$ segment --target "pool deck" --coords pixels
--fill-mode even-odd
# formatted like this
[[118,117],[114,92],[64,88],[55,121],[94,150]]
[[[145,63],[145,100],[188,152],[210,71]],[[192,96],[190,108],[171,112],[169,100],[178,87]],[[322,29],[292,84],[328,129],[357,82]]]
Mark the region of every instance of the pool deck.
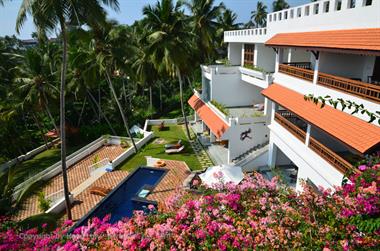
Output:
[[158,204],[158,210],[164,212],[169,210],[166,206],[166,200],[180,189],[182,189],[184,180],[188,177],[191,172],[189,168],[185,162],[179,161],[168,160],[164,160],[167,166],[161,167],[169,170],[167,173],[159,183],[147,197],[148,200],[156,201]]
[[[112,161],[126,150],[121,147],[122,146],[114,145],[108,146],[104,145],[91,154],[68,168],[67,172],[69,184],[69,190],[72,191],[90,177],[89,168],[93,163],[95,156],[98,155],[100,160],[106,158]],[[14,217],[15,220],[22,220],[30,216],[38,214],[43,212],[38,208],[38,195],[32,195],[23,202],[22,209],[20,209]],[[63,187],[63,181],[62,174],[59,174],[51,179],[42,189],[45,195],[49,195],[60,191]]]

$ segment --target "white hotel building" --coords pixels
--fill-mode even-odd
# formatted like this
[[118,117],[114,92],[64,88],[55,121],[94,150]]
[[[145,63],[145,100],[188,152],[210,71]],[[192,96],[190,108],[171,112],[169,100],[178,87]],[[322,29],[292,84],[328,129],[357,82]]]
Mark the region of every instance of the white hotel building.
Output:
[[[303,99],[304,95],[311,94],[318,96],[330,95],[335,101],[340,98],[362,104],[371,112],[380,111],[380,0],[321,0],[316,2],[267,14],[267,27],[255,29],[225,31],[224,40],[228,45],[228,64],[202,66],[202,90],[196,91],[189,102],[195,111],[195,119],[193,128],[215,162],[240,165],[247,170],[258,170],[271,177],[274,173],[282,175],[287,182],[299,190],[301,178],[319,186],[330,187],[340,184],[344,173],[348,170],[357,171],[353,164],[363,156],[380,150],[380,128],[376,121],[370,124],[366,114],[351,114],[351,109],[339,110],[327,105],[323,108]],[[219,108],[221,103],[226,108]]]

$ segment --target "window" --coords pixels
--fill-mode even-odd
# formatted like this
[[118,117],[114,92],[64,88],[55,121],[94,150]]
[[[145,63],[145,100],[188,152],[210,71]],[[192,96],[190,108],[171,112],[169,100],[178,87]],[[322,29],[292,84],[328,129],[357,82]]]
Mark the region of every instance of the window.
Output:
[[324,2],[323,12],[326,13],[330,12],[329,11],[329,6],[330,2],[328,1],[326,2]]
[[276,21],[277,14],[274,14],[273,20]]
[[319,4],[315,4],[314,7],[314,14],[318,14],[319,12]]
[[302,12],[301,8],[298,8],[297,11],[297,17],[301,17],[301,12]]
[[336,0],[335,3],[335,9],[336,11],[340,11],[342,6],[342,0]]
[[288,19],[288,12],[286,10],[284,13],[284,19]]
[[364,0],[363,3],[364,6],[368,6],[372,5],[372,0]]
[[348,0],[348,4],[347,8],[351,9],[349,8],[355,8],[356,2],[356,0]]
[[293,19],[294,17],[294,9],[291,9],[290,12],[290,18]]
[[272,15],[269,15],[269,22],[273,21],[272,20]]
[[282,20],[282,13],[279,13],[279,18],[278,19],[279,21]]
[[253,65],[254,63],[254,53],[255,45],[253,44],[245,44],[244,47],[244,65]]
[[310,6],[306,6],[305,9],[305,16],[309,16],[310,10]]

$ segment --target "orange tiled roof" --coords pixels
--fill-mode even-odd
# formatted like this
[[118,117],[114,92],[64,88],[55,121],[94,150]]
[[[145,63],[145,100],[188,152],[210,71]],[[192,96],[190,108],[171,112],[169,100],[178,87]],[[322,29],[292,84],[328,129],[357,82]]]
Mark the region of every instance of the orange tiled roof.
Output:
[[380,127],[378,127],[365,121],[327,105],[323,109],[309,101],[305,101],[303,95],[289,89],[278,84],[273,84],[262,92],[263,95],[277,103],[283,107],[301,117],[305,120],[326,132],[361,153],[365,153],[377,146],[380,142]]
[[196,95],[194,94],[188,101],[189,104],[197,113],[206,124],[213,133],[219,138],[227,131],[229,127],[228,124],[213,111]]
[[380,28],[371,28],[367,29],[336,30],[324,31],[309,32],[287,33],[283,33],[277,34],[264,43],[268,46],[286,46],[293,47],[320,48],[335,49],[350,50],[373,51],[380,52]]

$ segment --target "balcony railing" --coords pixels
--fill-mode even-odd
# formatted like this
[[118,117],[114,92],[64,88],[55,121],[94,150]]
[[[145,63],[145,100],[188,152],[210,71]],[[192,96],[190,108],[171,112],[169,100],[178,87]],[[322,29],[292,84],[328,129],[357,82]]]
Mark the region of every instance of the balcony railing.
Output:
[[276,112],[275,115],[275,120],[284,127],[296,137],[303,142],[305,142],[306,137],[306,133],[301,129],[289,121],[279,113]]
[[[337,169],[343,173],[347,173],[348,170],[352,170],[358,173],[358,170],[354,168],[351,164],[336,153],[312,137],[310,137],[309,144],[309,148],[311,149]],[[275,113],[275,120],[284,127],[291,133],[305,144],[306,138],[306,133],[298,127],[288,120],[287,121],[286,117],[294,117],[295,115],[289,112],[285,111],[280,111]]]
[[311,70],[311,63],[309,62],[292,62],[288,63],[281,63],[289,66],[293,66],[298,68],[307,69]]
[[311,137],[310,136],[309,146],[311,149],[324,159],[341,172],[343,173],[347,173],[347,171],[352,170],[356,172],[358,172],[358,170],[354,168],[351,164],[334,152],[319,142],[315,139]]
[[323,73],[318,73],[318,84],[331,88],[337,89],[342,91],[368,99],[376,102],[380,102],[380,86],[350,79],[336,76]]
[[280,64],[279,67],[279,72],[283,73],[296,77],[312,82],[313,80],[314,71],[312,70],[305,69],[283,64]]

